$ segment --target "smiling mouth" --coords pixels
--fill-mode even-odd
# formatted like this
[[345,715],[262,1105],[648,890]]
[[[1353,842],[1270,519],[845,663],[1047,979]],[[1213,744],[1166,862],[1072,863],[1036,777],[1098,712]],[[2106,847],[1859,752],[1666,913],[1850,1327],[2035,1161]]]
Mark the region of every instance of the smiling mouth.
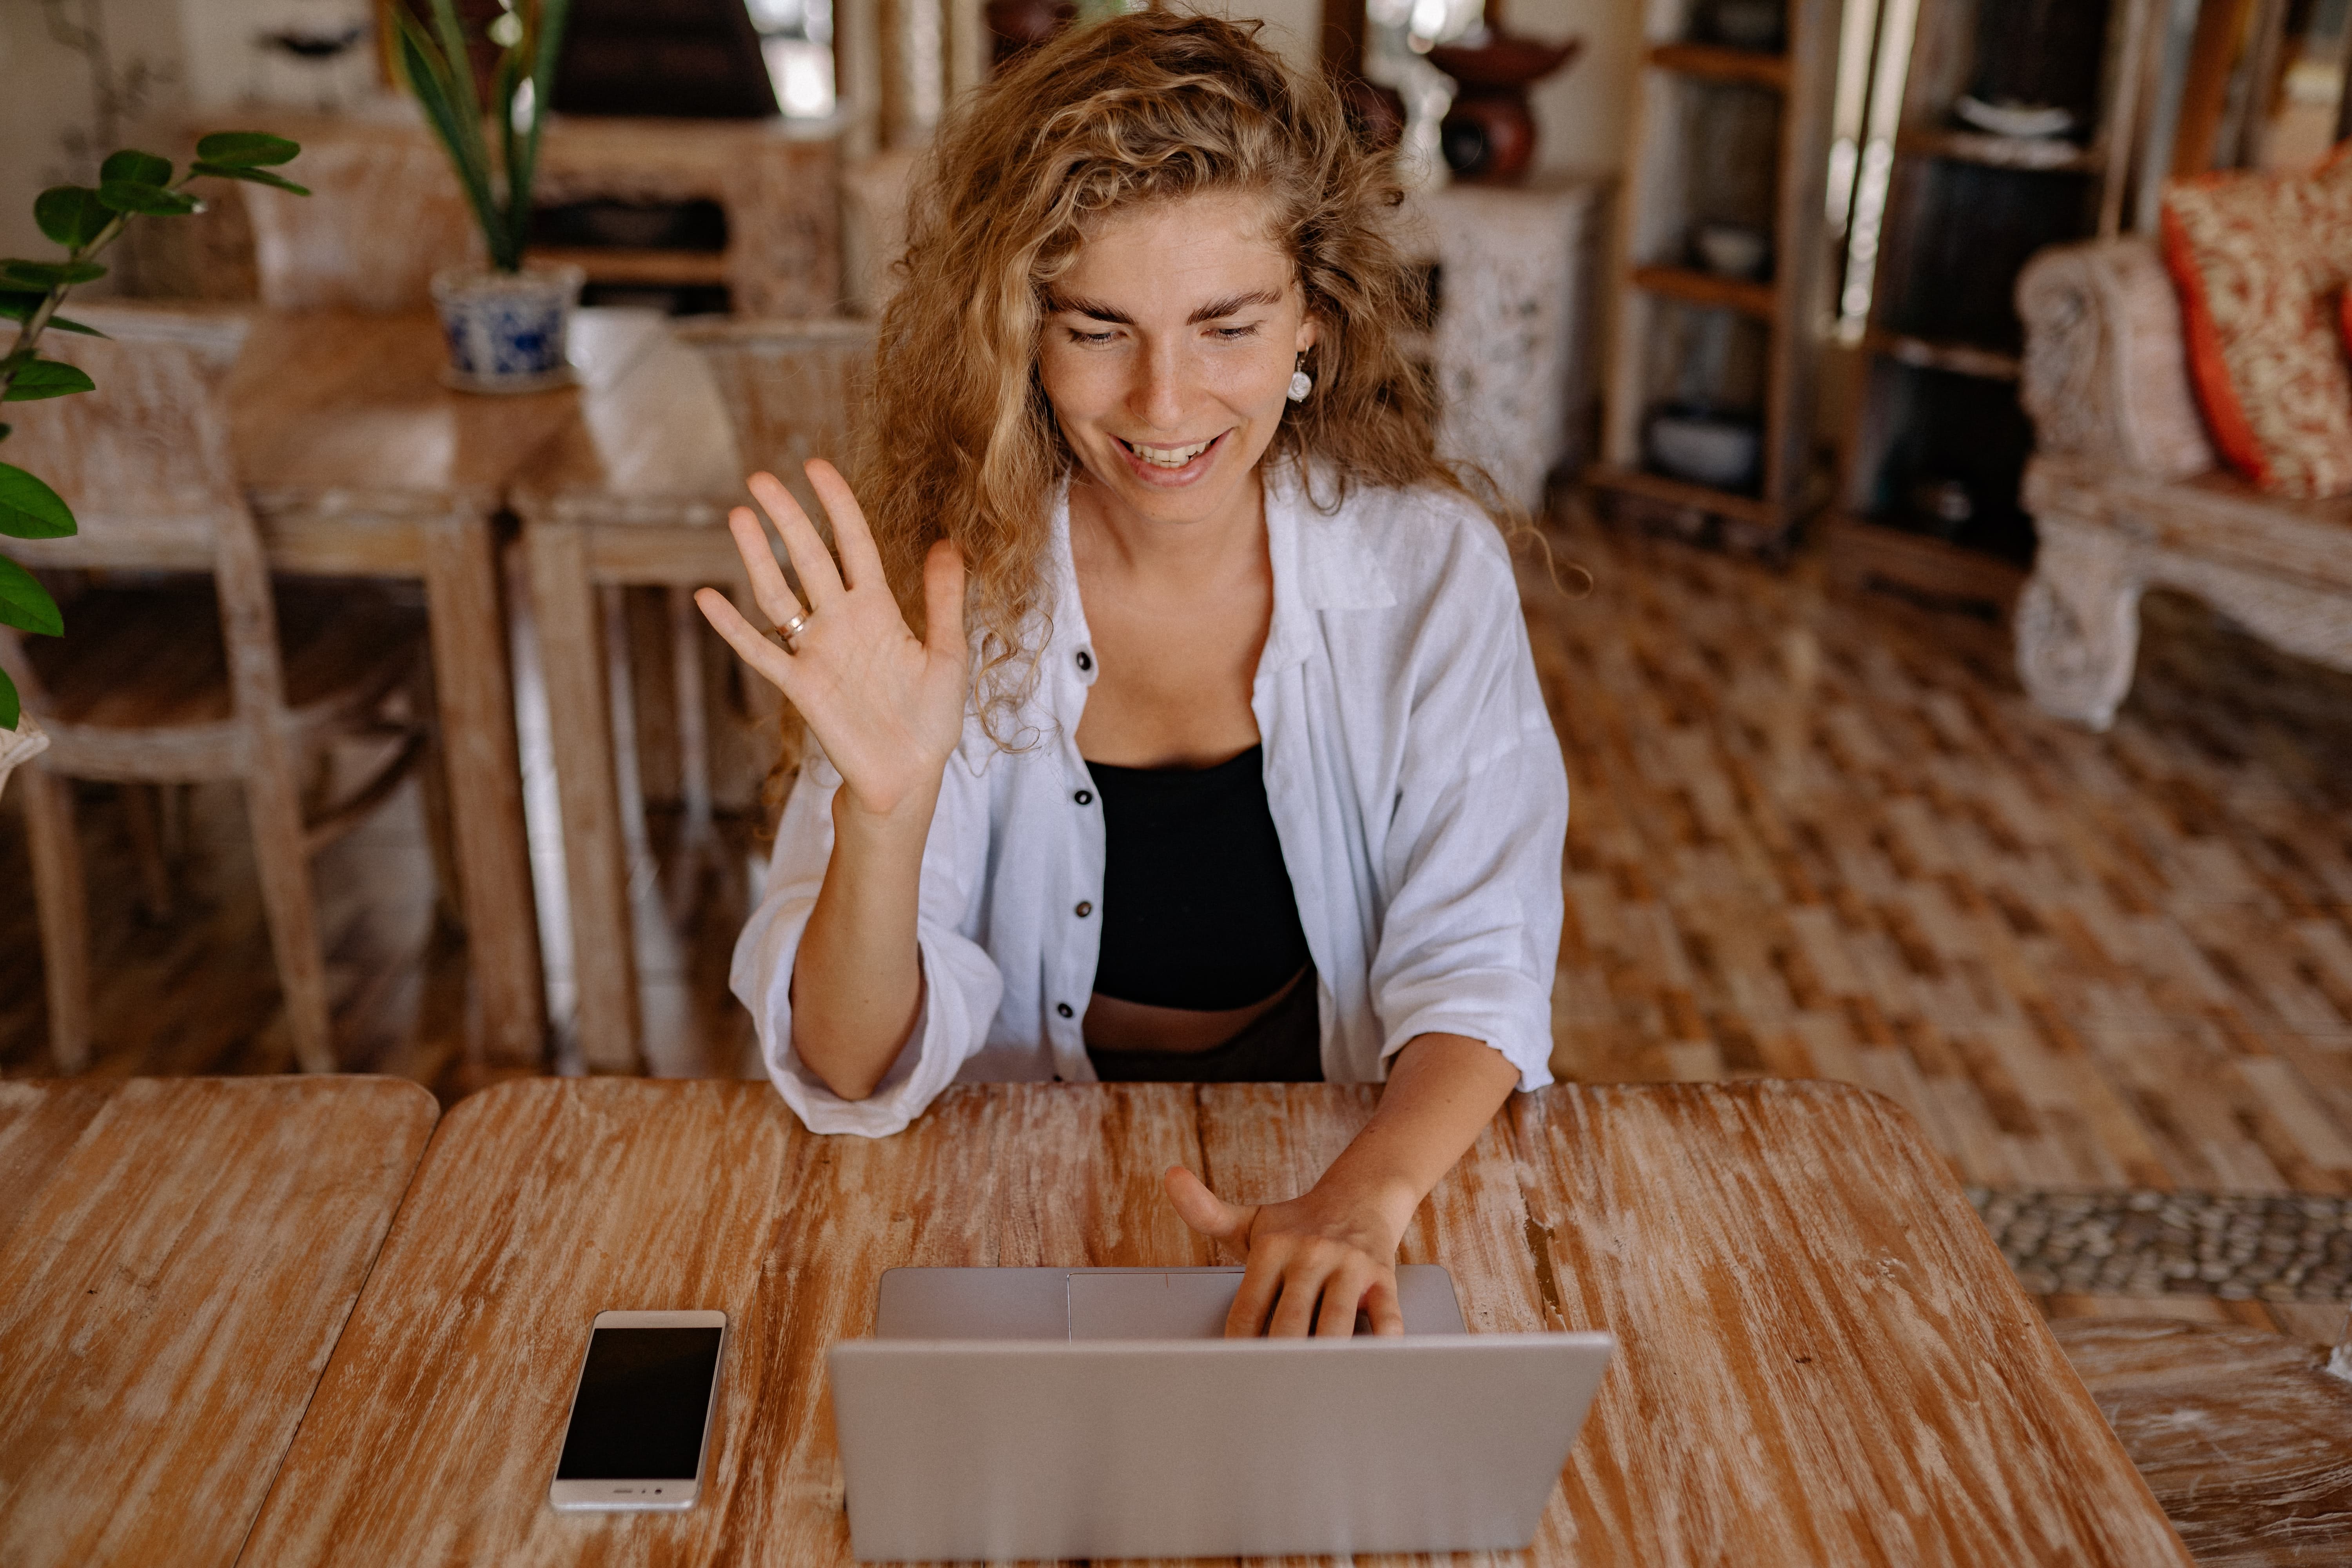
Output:
[[1171,447],[1155,446],[1113,437],[1126,451],[1143,463],[1160,469],[1174,470],[1182,468],[1223,440],[1224,432],[1216,437],[1196,443]]

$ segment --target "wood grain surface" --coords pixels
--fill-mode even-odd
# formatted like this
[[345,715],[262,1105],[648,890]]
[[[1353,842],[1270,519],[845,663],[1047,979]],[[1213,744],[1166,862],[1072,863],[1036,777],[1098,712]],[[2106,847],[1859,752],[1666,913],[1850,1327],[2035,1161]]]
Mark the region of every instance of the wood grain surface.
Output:
[[430,1095],[408,1081],[343,1078],[0,1082],[0,1560],[12,1567],[231,1563],[237,1554],[430,1134],[437,1111]]
[[[1313,1179],[1371,1111],[1374,1090],[1328,1086],[1015,1085],[954,1088],[908,1132],[882,1141],[809,1136],[763,1084],[593,1079],[504,1084],[462,1101],[436,1139],[248,1544],[243,1563],[845,1563],[848,1541],[821,1358],[829,1343],[869,1331],[880,1271],[899,1265],[1196,1265],[1213,1258],[1163,1203],[1160,1173],[1181,1161],[1242,1202],[1290,1195]],[[1515,1100],[1422,1209],[1403,1257],[1451,1268],[1474,1331],[1608,1327],[1624,1344],[1532,1554],[1534,1563],[2187,1563],[2178,1541],[1951,1181],[1899,1110],[1843,1085],[1560,1088]],[[705,1502],[686,1516],[559,1515],[545,1503],[572,1381],[598,1310],[718,1307],[734,1324]]]

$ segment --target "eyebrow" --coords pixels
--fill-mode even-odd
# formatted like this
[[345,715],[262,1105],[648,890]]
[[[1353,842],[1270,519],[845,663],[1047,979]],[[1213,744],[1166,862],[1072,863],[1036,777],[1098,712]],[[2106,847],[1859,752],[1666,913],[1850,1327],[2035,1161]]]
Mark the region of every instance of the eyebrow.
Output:
[[[1191,312],[1187,324],[1198,324],[1235,315],[1250,309],[1278,304],[1282,297],[1280,290],[1263,289],[1211,301]],[[1055,312],[1072,314],[1101,321],[1131,326],[1135,325],[1129,314],[1108,303],[1076,297],[1056,296],[1048,302]]]

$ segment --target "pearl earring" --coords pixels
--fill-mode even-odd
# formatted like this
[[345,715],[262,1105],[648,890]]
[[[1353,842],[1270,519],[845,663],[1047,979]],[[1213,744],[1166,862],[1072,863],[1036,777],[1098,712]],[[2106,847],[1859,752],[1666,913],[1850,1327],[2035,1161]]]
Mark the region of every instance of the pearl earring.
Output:
[[1307,397],[1313,387],[1313,380],[1303,369],[1304,352],[1300,351],[1295,364],[1294,373],[1288,384],[1287,396],[1291,403],[1301,403]]

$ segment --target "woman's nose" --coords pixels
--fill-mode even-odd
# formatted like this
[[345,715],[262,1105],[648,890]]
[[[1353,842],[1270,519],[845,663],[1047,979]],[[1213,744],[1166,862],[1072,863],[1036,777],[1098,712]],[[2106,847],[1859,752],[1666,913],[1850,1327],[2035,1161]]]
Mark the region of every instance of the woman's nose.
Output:
[[1186,411],[1189,363],[1181,344],[1164,343],[1148,344],[1139,364],[1139,381],[1130,393],[1130,411],[1151,430],[1179,436]]

